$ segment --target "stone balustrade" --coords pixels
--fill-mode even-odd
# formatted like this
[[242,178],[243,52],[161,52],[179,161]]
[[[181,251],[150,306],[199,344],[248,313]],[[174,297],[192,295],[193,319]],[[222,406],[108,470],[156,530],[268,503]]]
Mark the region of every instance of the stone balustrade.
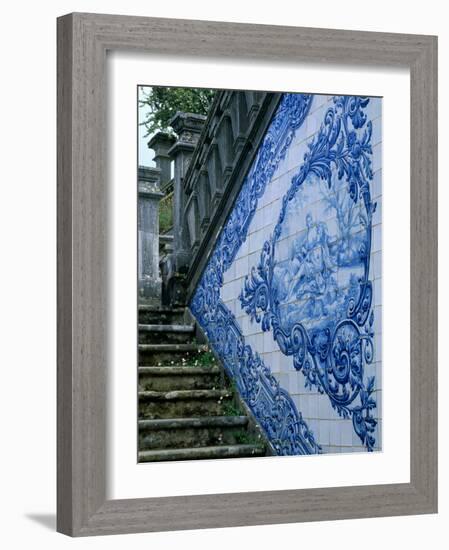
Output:
[[[191,294],[213,247],[216,238],[231,208],[260,143],[280,100],[281,94],[253,91],[226,90],[217,92],[207,118],[203,116],[189,113],[177,113],[170,123],[177,135],[177,139],[160,132],[148,143],[155,151],[155,161],[164,173],[161,188],[166,188],[168,158],[174,161],[173,190],[174,194],[173,237],[173,272],[178,277],[182,275],[187,300]],[[166,147],[170,139],[174,140],[170,148]]]
[[186,273],[186,287],[188,296],[192,291],[210,253],[218,233],[231,209],[233,203],[273,114],[279,102],[280,94],[246,91],[219,91],[216,96],[198,143],[193,153],[183,181],[184,199],[182,218],[186,226],[186,244],[189,251],[189,255],[183,268]]

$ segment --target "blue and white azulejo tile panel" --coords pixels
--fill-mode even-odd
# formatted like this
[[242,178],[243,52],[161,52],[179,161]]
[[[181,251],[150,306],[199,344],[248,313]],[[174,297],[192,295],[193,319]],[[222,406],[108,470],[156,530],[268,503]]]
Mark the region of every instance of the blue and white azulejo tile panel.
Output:
[[241,394],[278,454],[300,454],[375,451],[381,448],[381,99],[364,97],[284,94],[193,296],[190,307]]

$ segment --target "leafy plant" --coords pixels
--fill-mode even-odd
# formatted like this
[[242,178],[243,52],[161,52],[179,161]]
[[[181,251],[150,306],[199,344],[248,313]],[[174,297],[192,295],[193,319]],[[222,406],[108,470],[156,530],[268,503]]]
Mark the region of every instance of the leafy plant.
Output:
[[246,444],[259,445],[263,444],[261,436],[259,435],[252,434],[244,431],[239,431],[235,436],[236,442],[239,444]]
[[178,111],[198,114],[207,115],[213,100],[216,90],[197,88],[155,87],[140,87],[139,107],[146,109],[146,115],[144,120],[139,124],[144,125],[147,131],[145,138],[159,130],[174,133],[169,123],[172,118]]
[[223,408],[223,414],[226,416],[238,416],[242,415],[240,410],[235,404],[231,402],[232,403],[224,403]]
[[161,234],[163,234],[170,230],[173,226],[173,192],[164,197],[159,204],[159,230]]
[[198,353],[189,356],[185,363],[186,366],[213,366],[216,361],[214,355],[208,350],[204,351],[198,351]]

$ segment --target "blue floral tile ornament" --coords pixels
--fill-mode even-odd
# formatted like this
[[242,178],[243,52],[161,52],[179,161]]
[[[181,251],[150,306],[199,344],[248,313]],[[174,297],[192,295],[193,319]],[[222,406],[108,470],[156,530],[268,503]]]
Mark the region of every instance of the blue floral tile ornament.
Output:
[[284,159],[288,149],[298,129],[304,121],[310,109],[313,96],[304,94],[284,94],[279,106],[272,120],[247,177],[245,179],[234,206],[219,237],[212,257],[206,269],[210,268],[215,270],[222,287],[222,275],[231,265],[236,255],[246,238],[249,226],[256,212],[258,201],[263,195],[267,185],[270,181],[280,162]]
[[208,324],[206,334],[215,351],[223,361],[229,375],[236,384],[240,394],[252,412],[267,436],[277,454],[282,455],[312,454],[320,452],[320,447],[315,440],[314,436],[298,411],[290,395],[282,388],[258,354],[253,352],[250,346],[246,344],[242,333],[234,316],[220,299],[215,310],[213,322]]
[[[373,417],[375,379],[364,375],[365,366],[373,361],[373,333],[372,286],[369,276],[372,216],[377,205],[371,201],[369,184],[373,177],[371,165],[371,140],[372,126],[365,113],[369,99],[358,97],[335,97],[333,106],[326,113],[319,132],[308,145],[308,150],[284,197],[277,222],[270,237],[264,244],[258,264],[246,278],[240,297],[241,305],[253,323],[260,323],[262,331],[271,331],[275,344],[283,354],[292,358],[294,368],[304,374],[306,387],[327,396],[339,416],[352,421],[356,433],[368,450],[373,450],[376,421]],[[284,94],[229,216],[222,230],[190,303],[190,307],[245,401],[279,455],[320,453],[322,449],[289,394],[272,374],[269,367],[245,340],[241,327],[220,296],[225,272],[230,268],[246,238],[259,201],[307,116],[314,96],[303,94]]]
[[205,332],[212,347],[222,361],[229,375],[236,383],[239,392],[266,434],[277,454],[282,455],[310,454],[319,453],[321,448],[287,392],[283,389],[259,356],[247,344],[235,317],[220,298],[220,291],[223,285],[223,274],[230,267],[247,236],[248,228],[255,214],[258,203],[279,164],[284,158],[298,128],[302,125],[310,108],[314,96],[303,94],[284,94],[248,174],[243,183],[233,209],[218,238],[210,259],[196,288],[190,304],[190,309]]
[[[263,331],[271,331],[274,339],[282,353],[293,358],[293,366],[305,376],[305,385],[327,395],[333,408],[345,419],[352,418],[354,430],[369,452],[375,445],[374,433],[377,422],[371,412],[377,407],[374,397],[375,377],[364,378],[364,367],[373,361],[374,314],[372,307],[373,290],[369,275],[373,215],[377,204],[371,200],[370,183],[373,178],[371,137],[372,125],[364,111],[370,100],[361,96],[334,97],[334,105],[326,113],[319,132],[309,144],[299,171],[295,174],[283,199],[278,220],[270,237],[264,244],[258,265],[252,268],[239,297],[243,308],[253,322],[260,323]],[[285,238],[289,247],[279,245]]]

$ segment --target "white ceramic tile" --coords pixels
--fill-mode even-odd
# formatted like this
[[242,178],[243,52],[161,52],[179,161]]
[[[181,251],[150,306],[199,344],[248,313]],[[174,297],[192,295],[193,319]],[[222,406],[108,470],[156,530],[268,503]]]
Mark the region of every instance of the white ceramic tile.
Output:
[[[244,277],[250,274],[252,267],[258,267],[262,245],[269,238],[278,220],[283,198],[303,163],[307,145],[318,131],[327,109],[334,106],[333,97],[316,95],[313,101],[309,117],[297,132],[285,157],[280,163],[265,192],[259,199],[258,208],[249,226],[248,236],[239,250],[231,268],[224,273],[224,285],[220,293],[228,308],[237,318],[247,345],[260,355],[283,389],[287,390],[325,450],[333,452],[367,451],[353,430],[351,419],[343,421],[332,408],[328,395],[319,395],[316,387],[311,391],[306,389],[304,375],[293,368],[293,358],[282,354],[272,336],[272,331],[263,333],[259,322],[250,322],[248,315],[243,311],[238,297],[244,286]],[[301,187],[307,196],[303,207],[291,200],[283,226],[282,237],[276,245],[276,258],[279,267],[286,266],[306,240],[308,231],[305,225],[306,212],[310,212],[314,223],[324,222],[333,247],[340,230],[335,208],[326,208],[326,184],[309,177]],[[381,155],[382,151],[381,100],[375,99],[370,101],[369,108],[365,110],[373,122],[372,144],[374,153],[373,158],[374,179],[371,183],[371,196],[379,203],[373,219],[372,250],[370,272],[370,279],[374,280],[375,330],[374,346],[376,363],[365,367],[365,377],[376,376],[376,384],[381,388],[381,337],[381,252],[382,242],[381,225],[382,215],[381,200],[382,188]],[[342,268],[331,274],[343,289],[347,287],[349,278]],[[334,169],[333,174],[333,184],[345,191],[347,184],[345,178],[339,183]],[[293,295],[291,303],[302,304]],[[376,398],[380,400],[382,391],[375,391]],[[356,230],[351,230],[351,238],[356,239]],[[379,410],[374,412],[381,417],[380,405]]]
[[340,427],[341,441],[341,445],[344,446],[351,446],[352,444],[352,438],[353,428],[352,421],[350,420],[346,420],[341,423]]
[[382,119],[380,118],[376,118],[372,123],[372,137],[371,142],[373,146],[377,145],[378,144],[382,141]]
[[381,168],[382,164],[382,142],[380,142],[371,149],[373,149],[372,162],[372,166],[373,172],[375,172]]
[[320,445],[329,445],[330,443],[330,422],[327,420],[320,420],[319,423],[319,432],[318,441]]
[[336,420],[335,420],[331,422],[330,423],[330,444],[334,446],[335,445],[340,445],[341,438],[340,421]]

